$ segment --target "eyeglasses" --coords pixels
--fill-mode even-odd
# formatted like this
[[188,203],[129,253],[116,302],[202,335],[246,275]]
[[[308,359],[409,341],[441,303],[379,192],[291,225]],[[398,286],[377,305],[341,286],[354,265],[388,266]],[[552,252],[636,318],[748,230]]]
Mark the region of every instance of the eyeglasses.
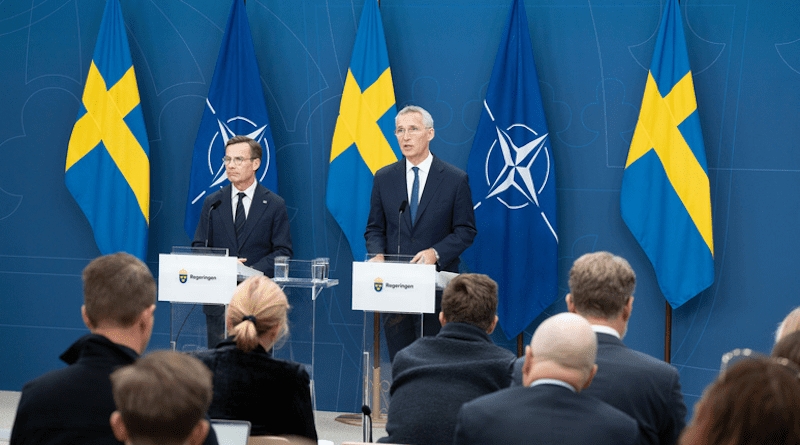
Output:
[[756,359],[767,360],[780,365],[786,368],[797,375],[799,381],[800,379],[800,370],[794,362],[784,357],[770,357],[754,351],[748,348],[740,349],[738,348],[722,355],[720,370],[723,373],[734,366],[737,363],[746,359]]
[[418,135],[425,130],[425,129],[414,126],[411,127],[407,129],[403,128],[397,128],[394,133],[395,135],[399,137],[404,135],[407,133],[412,136],[414,136]]
[[226,156],[222,158],[222,159],[225,165],[229,165],[232,161],[235,166],[239,166],[246,160],[252,160],[256,158],[233,157],[233,158]]

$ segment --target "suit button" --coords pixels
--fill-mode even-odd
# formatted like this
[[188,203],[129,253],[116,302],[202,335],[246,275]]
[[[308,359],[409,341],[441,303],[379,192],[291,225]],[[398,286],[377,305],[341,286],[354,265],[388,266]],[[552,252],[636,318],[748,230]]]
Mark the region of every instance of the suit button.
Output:
[[415,238],[412,237],[411,240],[412,243],[415,243],[416,242]]

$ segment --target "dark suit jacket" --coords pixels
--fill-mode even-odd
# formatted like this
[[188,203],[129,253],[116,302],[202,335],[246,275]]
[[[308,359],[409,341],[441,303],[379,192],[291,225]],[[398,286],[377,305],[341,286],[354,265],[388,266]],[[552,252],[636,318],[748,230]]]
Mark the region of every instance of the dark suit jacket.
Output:
[[673,366],[625,346],[621,340],[611,335],[598,333],[597,373],[589,388],[583,391],[586,395],[598,398],[632,416],[639,422],[644,444],[672,445],[677,442],[680,433],[684,427],[687,410],[683,400],[678,372]]
[[[233,221],[231,190],[232,185],[228,184],[220,190],[209,195],[204,201],[199,222],[192,245],[197,246],[205,246],[206,234],[208,230],[209,247],[229,248],[229,255],[247,259],[245,265],[261,271],[270,278],[274,276],[274,257],[279,256],[292,256],[292,247],[289,222],[285,202],[281,197],[261,185],[257,184],[244,228],[243,242],[240,247],[237,241]],[[208,229],[210,206],[217,201],[221,201],[211,213],[211,225]]]
[[510,382],[510,368],[514,358],[513,353],[493,343],[484,330],[473,325],[455,322],[445,324],[436,337],[422,337],[398,353],[392,364],[393,381],[390,390],[390,399],[386,429],[388,436],[378,442],[424,445],[436,445],[451,442],[458,410],[462,403],[509,386]]
[[[598,347],[596,362],[598,366],[598,370],[589,388],[585,389],[582,393],[599,399],[617,408],[635,418],[639,424],[643,444],[658,445],[674,445],[685,425],[686,408],[683,399],[677,370],[669,364],[629,348],[619,339],[612,335],[597,333]],[[513,374],[513,385],[521,385],[523,357],[515,362]]]
[[317,440],[310,390],[310,378],[303,365],[297,363],[275,359],[260,346],[248,353],[238,349],[233,340],[227,339],[220,343],[216,348],[195,354],[213,372],[213,400],[208,412],[212,418],[251,421],[251,435],[298,435]]
[[[70,366],[52,371],[26,383],[23,388],[10,439],[10,444],[19,445],[27,444],[46,445],[52,444],[121,445],[114,436],[108,421],[115,407],[109,375],[119,367],[131,364],[139,357],[134,350],[112,342],[104,336],[90,333],[77,340],[60,358]],[[217,445],[217,439],[212,429],[205,441],[205,445]]]
[[400,254],[413,255],[432,246],[439,254],[439,269],[458,273],[459,255],[471,245],[477,232],[469,183],[466,173],[434,156],[417,212],[417,220],[412,227],[410,212],[407,208],[398,226],[398,216],[401,203],[408,200],[406,174],[404,158],[379,170],[374,176],[370,210],[365,235],[367,251],[372,254],[397,254],[398,236],[400,240]]
[[603,402],[560,386],[551,384],[543,384],[531,388],[515,387],[496,392],[464,404],[459,412],[454,441],[455,445],[527,444],[538,445],[637,445],[639,432],[635,419]]

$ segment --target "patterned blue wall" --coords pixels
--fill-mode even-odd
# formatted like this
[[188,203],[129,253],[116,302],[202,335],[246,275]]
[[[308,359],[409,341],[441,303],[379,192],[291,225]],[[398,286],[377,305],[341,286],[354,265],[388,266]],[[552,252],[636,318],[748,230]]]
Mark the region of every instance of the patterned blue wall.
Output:
[[[681,6],[709,164],[716,253],[716,281],[712,287],[674,312],[672,351],[690,407],[715,375],[721,353],[740,346],[768,352],[775,324],[798,302],[799,275],[794,270],[800,239],[793,225],[797,221],[800,162],[796,149],[800,75],[800,3],[793,1],[683,0]],[[19,390],[25,381],[60,365],[57,356],[85,330],[80,319],[81,269],[98,254],[87,222],[64,185],[64,159],[106,0],[5,0],[0,7],[0,149],[4,167],[0,178],[0,361],[0,390]],[[664,306],[651,266],[619,216],[619,191],[624,161],[636,121],[663,1],[611,1],[527,0],[527,11],[555,159],[558,189],[560,294],[546,314],[563,311],[568,271],[573,259],[589,251],[608,250],[628,258],[640,278],[627,342],[633,348],[663,358]],[[360,406],[360,357],[363,315],[350,310],[351,250],[325,206],[327,161],[342,88],[362,7],[362,0],[246,1],[277,150],[280,194],[287,200],[297,258],[331,257],[331,275],[342,283],[317,301],[317,406],[324,410],[357,411]],[[230,5],[228,0],[121,0],[138,80],[151,148],[151,225],[148,264],[156,272],[158,254],[189,242],[182,228],[192,149]],[[510,0],[382,0],[381,6],[398,104],[416,103],[433,112],[437,133],[431,149],[444,159],[464,169]],[[295,359],[310,362],[311,304],[306,296],[292,292],[292,336],[288,346]],[[151,350],[169,346],[169,305],[159,304]],[[494,338],[513,349],[514,345],[497,333]],[[544,315],[526,330],[527,340]]]

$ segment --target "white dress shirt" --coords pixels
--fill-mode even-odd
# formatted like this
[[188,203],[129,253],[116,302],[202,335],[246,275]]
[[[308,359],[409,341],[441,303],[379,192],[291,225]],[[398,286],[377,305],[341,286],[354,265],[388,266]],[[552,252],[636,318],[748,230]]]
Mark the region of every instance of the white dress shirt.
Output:
[[243,204],[245,212],[245,218],[249,213],[250,205],[251,205],[254,194],[255,189],[259,181],[254,181],[252,185],[243,191],[238,190],[235,186],[231,185],[231,190],[232,212],[235,223],[236,214],[236,210],[238,203],[238,193],[243,192],[245,193],[245,197],[243,199]]

